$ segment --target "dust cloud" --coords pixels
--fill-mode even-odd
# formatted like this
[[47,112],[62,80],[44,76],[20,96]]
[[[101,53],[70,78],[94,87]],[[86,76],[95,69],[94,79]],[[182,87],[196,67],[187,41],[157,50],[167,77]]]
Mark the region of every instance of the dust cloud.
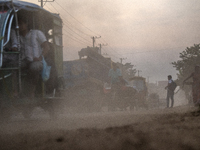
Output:
[[78,149],[89,150],[95,149],[100,150],[106,149],[111,150],[134,149],[140,150],[153,149],[161,149],[165,150],[172,149],[180,150],[185,149],[199,149],[200,144],[198,141],[200,140],[198,131],[200,118],[198,113],[195,113],[196,108],[186,105],[181,105],[183,99],[179,99],[178,97],[182,97],[182,91],[176,94],[175,102],[176,106],[173,108],[158,108],[146,110],[142,108],[136,111],[132,111],[128,110],[124,111],[104,111],[92,113],[74,113],[71,111],[60,114],[58,118],[54,120],[50,119],[47,113],[40,108],[36,108],[33,112],[32,118],[28,120],[23,118],[20,114],[16,116],[12,116],[11,120],[7,122],[0,122],[0,145],[1,149],[8,150],[13,149],[17,150],[48,149],[67,149],[74,150]]

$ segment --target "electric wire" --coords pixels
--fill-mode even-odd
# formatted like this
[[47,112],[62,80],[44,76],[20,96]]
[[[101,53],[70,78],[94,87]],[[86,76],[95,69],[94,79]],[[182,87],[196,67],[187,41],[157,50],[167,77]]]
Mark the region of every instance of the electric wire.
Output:
[[[73,32],[77,35],[82,38],[88,43],[89,43],[91,42],[87,40],[81,36],[77,33],[73,31],[73,30],[69,28],[69,30]],[[69,33],[69,34],[73,36],[73,34],[72,34],[65,29],[63,27],[63,31],[64,30]]]
[[85,45],[85,43],[79,40],[75,39],[68,35],[64,34],[63,35],[68,37],[74,41],[79,43]]
[[159,52],[170,51],[174,51],[174,49],[182,48],[184,47],[173,47],[175,48],[170,48],[157,50],[143,51],[140,52],[138,51],[130,53],[125,53],[120,55],[134,54],[145,53]]
[[[71,32],[75,32],[74,33],[88,42],[90,42],[84,38],[74,31],[70,27],[65,24],[66,23],[71,24],[69,25],[73,26],[70,22],[65,19],[65,17],[62,17],[62,18],[64,22],[65,27],[67,27]],[[63,8],[60,4],[55,1],[57,5],[58,5],[68,14],[80,24],[90,31],[96,34],[96,33],[84,25],[73,16]],[[111,48],[106,50],[112,51],[114,52],[110,52],[111,54],[112,55],[108,54],[111,56],[117,59],[120,59],[120,57],[116,56],[116,54],[120,56],[121,56],[118,52],[114,51],[114,50],[108,43],[108,47],[109,47]],[[84,43],[84,42],[73,36],[75,38],[70,38],[70,36],[67,36],[74,41],[78,42],[82,44]],[[60,12],[50,3],[51,6],[55,9],[58,14]],[[84,34],[88,36],[92,36],[90,35],[85,33],[78,29],[78,31],[79,31]],[[72,36],[72,34],[71,34],[64,29],[65,31],[66,32]]]
[[[65,28],[63,28],[64,31],[67,32],[68,34],[63,33],[63,34],[66,38],[70,38],[73,41],[80,44],[83,45],[83,46],[88,45],[84,42],[81,41],[79,39],[77,40],[73,35],[65,30]],[[73,58],[73,59],[74,55],[73,56],[69,50],[67,55]],[[50,10],[52,12],[54,11],[52,9],[50,9],[50,7],[48,7],[47,5],[45,7],[47,7],[48,10]],[[58,13],[57,8],[56,11]],[[68,34],[72,35],[70,36]],[[72,37],[71,37],[72,36]],[[74,38],[73,37],[74,37]],[[75,39],[74,39],[75,38]]]
[[68,14],[79,23],[87,29],[93,33],[94,33],[99,36],[100,36],[100,35],[96,33],[87,27],[82,23],[79,21],[72,15],[67,11],[65,10],[67,9],[64,9],[60,4],[55,1],[56,5],[57,4],[62,8],[63,8],[63,10]]
[[[64,23],[65,28],[66,27],[71,31],[83,39],[88,43],[91,42],[85,39],[85,38],[81,36],[76,32],[72,30],[68,25],[67,27]],[[54,9],[55,9],[57,13],[59,13],[57,9],[50,3]],[[66,31],[64,27],[63,30],[67,32],[67,29]],[[74,37],[71,33],[68,32],[68,33]],[[78,39],[79,40],[79,39],[75,37],[77,42]],[[49,7],[45,6],[49,9],[50,11]],[[65,24],[65,20],[63,20],[64,22]],[[83,42],[82,40],[79,41]]]
[[[67,22],[72,25],[70,26],[74,26],[72,24],[63,17],[61,18],[65,20],[63,20],[64,22],[65,27],[67,27],[70,31],[74,33],[78,36],[83,39],[88,43],[90,43],[90,41],[86,39],[82,36],[76,32],[70,27],[65,24]],[[79,31],[83,33],[88,36],[91,36],[89,34],[85,34],[85,33],[78,29],[78,31]],[[54,6],[53,8],[58,12],[56,8]],[[68,32],[69,34],[73,36],[73,35]],[[66,30],[65,30],[66,32],[68,31]],[[76,38],[77,40],[79,39],[77,38]],[[53,6],[52,3],[51,5]],[[64,29],[64,28],[63,27],[63,29]],[[81,41],[81,40],[80,39],[80,41]]]
[[[72,36],[72,37],[76,39],[76,41],[81,41],[79,42],[83,43],[87,45],[89,43],[90,44],[92,44],[88,42],[88,43],[85,42],[75,37],[70,33],[68,32],[64,29],[64,31]],[[69,35],[68,36],[70,37]],[[73,38],[71,38],[71,39],[72,39]]]

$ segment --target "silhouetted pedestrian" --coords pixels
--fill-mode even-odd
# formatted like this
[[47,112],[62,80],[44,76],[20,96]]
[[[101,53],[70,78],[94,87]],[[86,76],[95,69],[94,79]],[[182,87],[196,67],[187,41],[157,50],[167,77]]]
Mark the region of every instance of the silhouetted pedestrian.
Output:
[[164,88],[167,89],[167,100],[166,98],[167,102],[167,108],[169,108],[169,99],[171,99],[171,107],[173,107],[174,103],[174,89],[173,85],[174,81],[172,80],[172,76],[170,75],[168,75],[168,85]]

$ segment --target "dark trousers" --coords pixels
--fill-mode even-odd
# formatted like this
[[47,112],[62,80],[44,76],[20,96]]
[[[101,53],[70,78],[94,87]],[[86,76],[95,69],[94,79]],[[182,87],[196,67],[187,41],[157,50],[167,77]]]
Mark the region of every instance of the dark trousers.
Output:
[[167,94],[167,107],[169,107],[169,101],[171,98],[171,107],[173,107],[174,103],[174,92],[173,91],[169,91],[168,89]]

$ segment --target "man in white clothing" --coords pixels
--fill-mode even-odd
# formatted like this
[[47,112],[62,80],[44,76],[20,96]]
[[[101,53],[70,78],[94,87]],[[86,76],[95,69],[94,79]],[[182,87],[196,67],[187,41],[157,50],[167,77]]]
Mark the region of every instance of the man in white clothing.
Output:
[[39,30],[29,30],[28,25],[27,19],[25,17],[19,16],[18,20],[19,26],[20,41],[21,49],[20,49],[22,56],[22,62],[21,66],[22,70],[28,70],[28,74],[30,77],[30,93],[27,94],[32,98],[34,98],[35,91],[36,85],[38,82],[39,76],[41,71],[43,67],[42,60],[42,56],[45,56],[49,50],[49,46],[46,38],[44,34]]

